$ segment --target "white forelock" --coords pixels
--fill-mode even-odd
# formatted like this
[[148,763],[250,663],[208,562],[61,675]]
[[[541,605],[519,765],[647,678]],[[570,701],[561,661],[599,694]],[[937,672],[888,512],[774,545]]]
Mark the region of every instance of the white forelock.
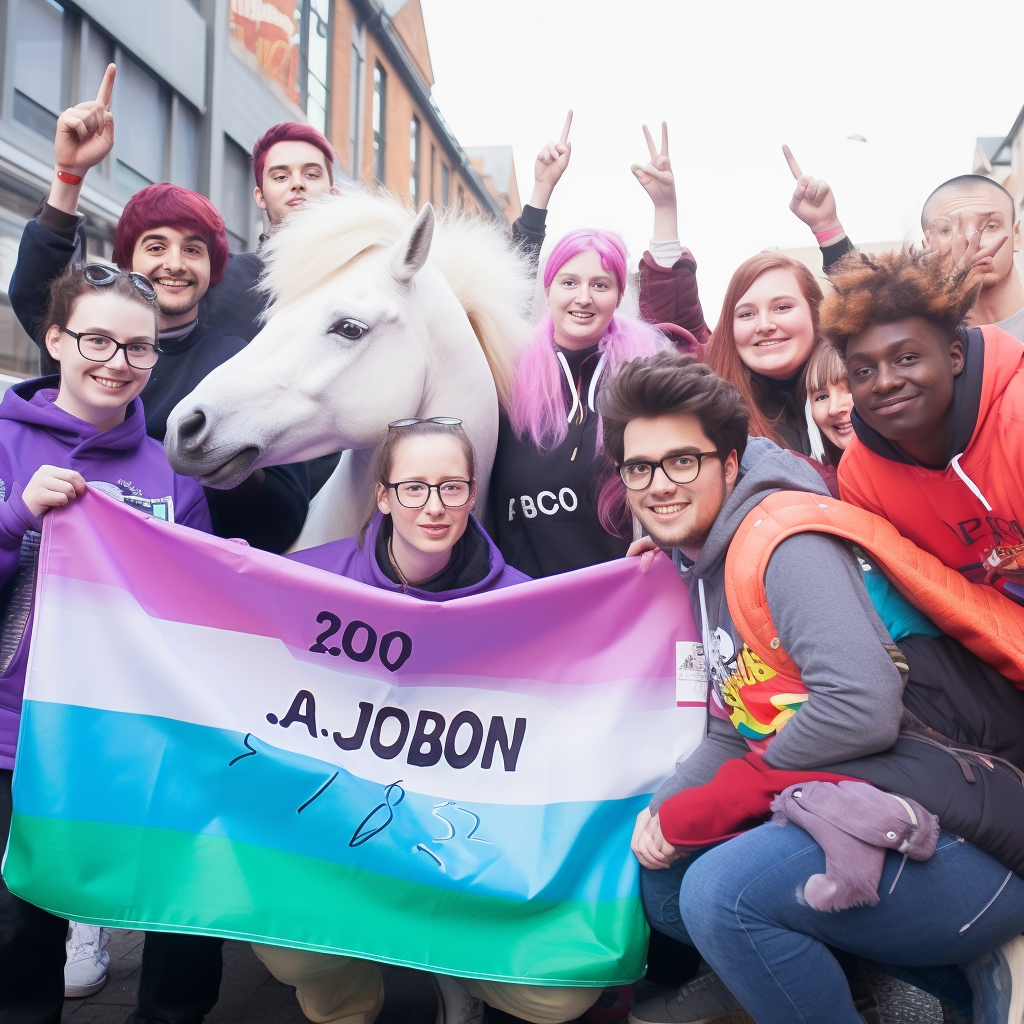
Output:
[[[507,403],[516,359],[530,336],[529,312],[534,288],[532,267],[514,248],[507,232],[490,220],[449,213],[436,224],[429,262],[441,271],[467,315],[486,356],[502,404]],[[393,245],[413,223],[414,212],[391,194],[373,192],[364,188],[351,188],[340,194],[321,197],[292,214],[264,245],[265,269],[262,282],[272,298],[265,317],[314,290],[360,255]]]

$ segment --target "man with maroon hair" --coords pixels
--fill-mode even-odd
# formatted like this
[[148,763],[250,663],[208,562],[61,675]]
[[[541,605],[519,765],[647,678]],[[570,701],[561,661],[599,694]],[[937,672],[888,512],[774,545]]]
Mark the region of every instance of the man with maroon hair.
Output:
[[[293,122],[285,122],[273,126],[255,142],[252,157],[255,180],[254,197],[257,206],[267,214],[271,234],[289,214],[302,207],[308,200],[327,192],[334,192],[333,165],[336,159],[333,149],[324,135],[311,126]],[[230,255],[224,280],[208,294],[205,305],[207,322],[227,334],[236,334],[250,341],[260,329],[259,316],[264,305],[263,296],[258,294],[258,282],[263,269],[259,248],[256,252]],[[268,236],[264,233],[260,245]]]

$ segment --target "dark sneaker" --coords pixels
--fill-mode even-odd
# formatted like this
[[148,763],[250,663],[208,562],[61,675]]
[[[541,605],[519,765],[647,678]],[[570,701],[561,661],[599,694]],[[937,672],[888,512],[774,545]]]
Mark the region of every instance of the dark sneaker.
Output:
[[686,984],[676,992],[649,1000],[634,1007],[628,1016],[629,1024],[754,1024],[754,1020],[743,1008],[715,973],[709,972]]

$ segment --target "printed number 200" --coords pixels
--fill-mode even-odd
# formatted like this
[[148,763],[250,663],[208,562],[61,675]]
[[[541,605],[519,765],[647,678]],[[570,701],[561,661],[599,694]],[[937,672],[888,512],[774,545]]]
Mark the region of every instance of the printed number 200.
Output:
[[[392,631],[381,637],[378,651],[376,631],[368,624],[360,620],[355,620],[346,625],[341,641],[341,647],[328,647],[324,642],[333,636],[343,627],[340,618],[330,611],[323,611],[316,617],[319,624],[329,623],[328,627],[317,637],[315,642],[309,649],[312,653],[327,654],[336,657],[343,653],[353,661],[364,663],[370,660],[376,651],[381,662],[389,671],[395,672],[408,660],[412,652],[412,641],[408,634],[400,631]],[[396,657],[391,655],[396,642],[400,645]],[[357,636],[361,642],[361,646],[357,647]]]

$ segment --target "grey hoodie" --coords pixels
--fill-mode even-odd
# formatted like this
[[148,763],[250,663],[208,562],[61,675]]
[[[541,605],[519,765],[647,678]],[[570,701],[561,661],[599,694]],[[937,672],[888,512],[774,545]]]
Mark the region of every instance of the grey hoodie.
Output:
[[[809,698],[772,741],[765,759],[772,767],[791,770],[816,768],[888,749],[898,736],[902,712],[903,680],[885,647],[893,643],[870,601],[858,562],[845,542],[821,533],[804,532],[784,540],[773,552],[764,577],[768,604],[782,646],[799,667]],[[688,590],[695,621],[702,623],[699,581],[703,582],[708,631],[728,633],[735,651],[743,647],[728,611],[724,581],[725,560],[730,543],[743,518],[764,496],[779,490],[797,490],[829,495],[820,477],[810,465],[766,439],[750,437],[740,468],[740,478],[719,514],[697,561],[690,566],[678,551],[672,552]],[[652,812],[672,794],[709,782],[724,761],[745,754],[750,748],[728,720],[709,715],[707,738],[660,787],[651,802]],[[728,641],[724,641],[721,651],[728,661]]]

